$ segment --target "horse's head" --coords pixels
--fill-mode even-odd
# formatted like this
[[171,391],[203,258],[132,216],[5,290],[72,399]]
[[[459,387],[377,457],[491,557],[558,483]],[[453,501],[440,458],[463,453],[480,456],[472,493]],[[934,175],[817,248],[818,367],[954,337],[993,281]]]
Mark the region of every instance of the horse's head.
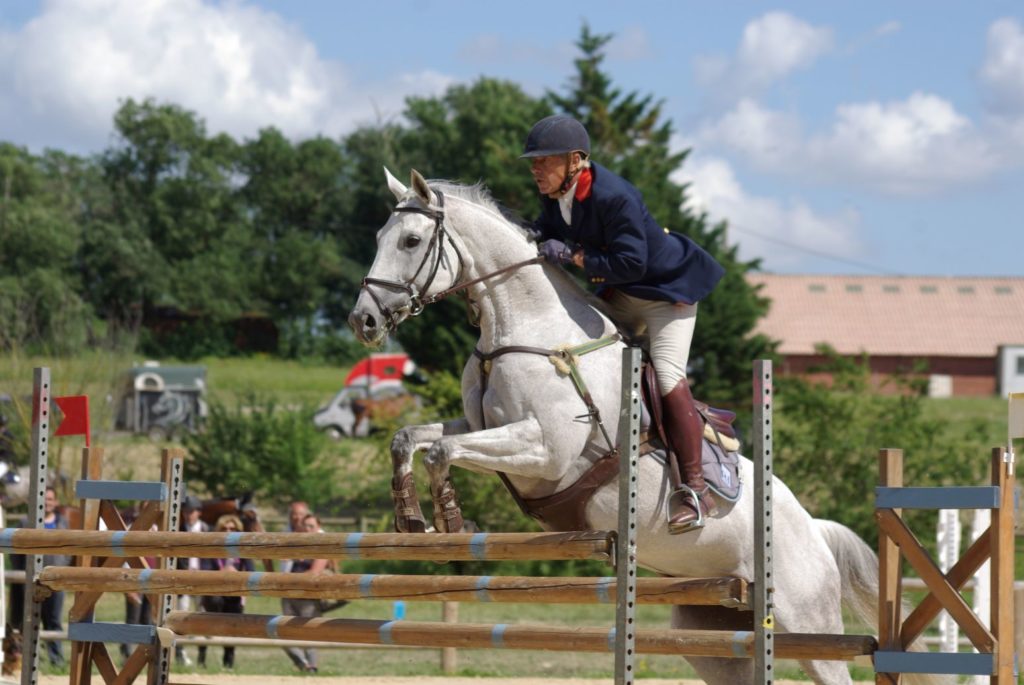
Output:
[[464,256],[446,225],[443,195],[431,189],[422,175],[415,170],[411,171],[411,188],[406,187],[385,168],[388,187],[396,197],[398,204],[388,221],[377,233],[377,254],[348,321],[359,341],[368,345],[379,345],[405,317],[418,315],[431,296],[455,285],[462,273]]

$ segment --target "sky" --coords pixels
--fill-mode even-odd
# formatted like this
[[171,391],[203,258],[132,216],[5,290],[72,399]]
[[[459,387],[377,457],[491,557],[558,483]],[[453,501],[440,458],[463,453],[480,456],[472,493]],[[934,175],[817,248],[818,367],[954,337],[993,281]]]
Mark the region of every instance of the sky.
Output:
[[745,259],[760,259],[764,270],[780,273],[970,276],[1021,276],[1024,258],[1024,3],[1006,0],[965,3],[925,1],[802,2],[605,0],[583,2],[430,0],[377,2],[332,0],[0,0],[0,139],[40,152],[48,146],[80,154],[99,152],[113,141],[112,116],[121,100],[150,98],[183,106],[202,117],[210,133],[224,131],[242,140],[271,125],[297,140],[317,134],[339,139],[360,125],[401,120],[404,97],[436,95],[484,76],[514,81],[533,96],[565,91],[575,71],[576,43],[584,22],[596,34],[613,34],[603,66],[619,90],[654,96],[674,126],[673,148],[692,151],[673,179],[689,184],[688,203],[716,220],[728,220],[728,237]]

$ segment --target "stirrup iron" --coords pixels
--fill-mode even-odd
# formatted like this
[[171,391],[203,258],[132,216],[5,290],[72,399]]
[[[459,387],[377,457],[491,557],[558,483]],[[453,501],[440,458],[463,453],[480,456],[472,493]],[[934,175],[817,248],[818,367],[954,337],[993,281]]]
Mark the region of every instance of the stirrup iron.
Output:
[[673,530],[671,506],[667,507],[666,516],[666,523],[670,534],[681,534],[704,527],[706,522],[704,512],[704,508],[701,503],[702,499],[696,490],[687,484],[683,483],[669,495],[669,504],[676,496],[689,494],[692,499],[695,508],[696,518],[691,520],[683,526],[677,526],[677,530]]

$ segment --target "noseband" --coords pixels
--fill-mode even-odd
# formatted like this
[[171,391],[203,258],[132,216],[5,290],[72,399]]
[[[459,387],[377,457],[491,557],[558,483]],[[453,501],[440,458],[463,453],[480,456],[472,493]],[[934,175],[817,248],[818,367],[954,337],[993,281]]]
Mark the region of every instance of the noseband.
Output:
[[[445,227],[444,196],[438,189],[431,189],[435,195],[439,209],[423,208],[412,206],[397,206],[393,211],[397,213],[411,213],[420,214],[433,219],[434,225],[427,251],[413,276],[406,282],[367,277],[362,280],[362,288],[367,291],[384,317],[388,329],[394,329],[396,325],[396,312],[387,307],[371,286],[377,286],[404,291],[410,296],[409,316],[418,316],[426,306],[466,289],[476,284],[510,271],[542,261],[540,256],[510,265],[472,280],[461,282],[464,266],[463,256],[457,244]],[[440,267],[443,256],[443,246],[445,239],[452,247],[458,260],[458,272],[452,286],[433,295],[422,296],[429,289]],[[434,257],[425,282],[421,287],[416,285],[416,280],[424,270],[433,253]]]
[[[461,279],[463,268],[463,257],[456,243],[446,229],[444,223],[444,196],[438,189],[433,189],[439,210],[409,206],[397,206],[393,211],[397,213],[414,213],[426,216],[435,222],[426,253],[413,276],[407,282],[402,282],[366,277],[362,281],[362,287],[368,292],[380,311],[385,317],[388,328],[393,329],[396,324],[395,317],[396,313],[387,307],[371,286],[378,286],[404,291],[410,296],[409,312],[410,316],[417,316],[423,311],[424,307],[446,295],[448,291],[424,298],[422,294],[429,290],[440,268],[444,253],[443,244],[446,239],[454,250],[458,260],[458,271],[456,282]],[[427,265],[433,254],[433,261],[428,270],[426,281],[421,287],[416,285],[416,280]]]

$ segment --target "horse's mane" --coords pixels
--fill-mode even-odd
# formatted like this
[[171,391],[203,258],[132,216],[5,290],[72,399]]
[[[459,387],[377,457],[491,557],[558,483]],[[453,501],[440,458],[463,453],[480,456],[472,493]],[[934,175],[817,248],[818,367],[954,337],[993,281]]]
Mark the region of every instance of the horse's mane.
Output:
[[533,242],[534,238],[532,232],[528,230],[531,224],[516,212],[494,199],[490,192],[482,182],[470,185],[463,184],[448,180],[440,179],[435,179],[428,182],[432,187],[436,187],[445,194],[462,199],[495,213],[508,224],[517,230],[526,240]]
[[[512,210],[497,202],[481,181],[470,186],[452,181],[435,179],[428,182],[432,187],[436,187],[446,195],[452,196],[480,206],[493,213],[501,220],[520,233],[528,242],[535,242],[535,234],[529,229],[532,225]],[[544,270],[550,278],[561,286],[580,295],[593,307],[611,319],[606,303],[584,287],[565,269],[554,266],[548,266]]]

